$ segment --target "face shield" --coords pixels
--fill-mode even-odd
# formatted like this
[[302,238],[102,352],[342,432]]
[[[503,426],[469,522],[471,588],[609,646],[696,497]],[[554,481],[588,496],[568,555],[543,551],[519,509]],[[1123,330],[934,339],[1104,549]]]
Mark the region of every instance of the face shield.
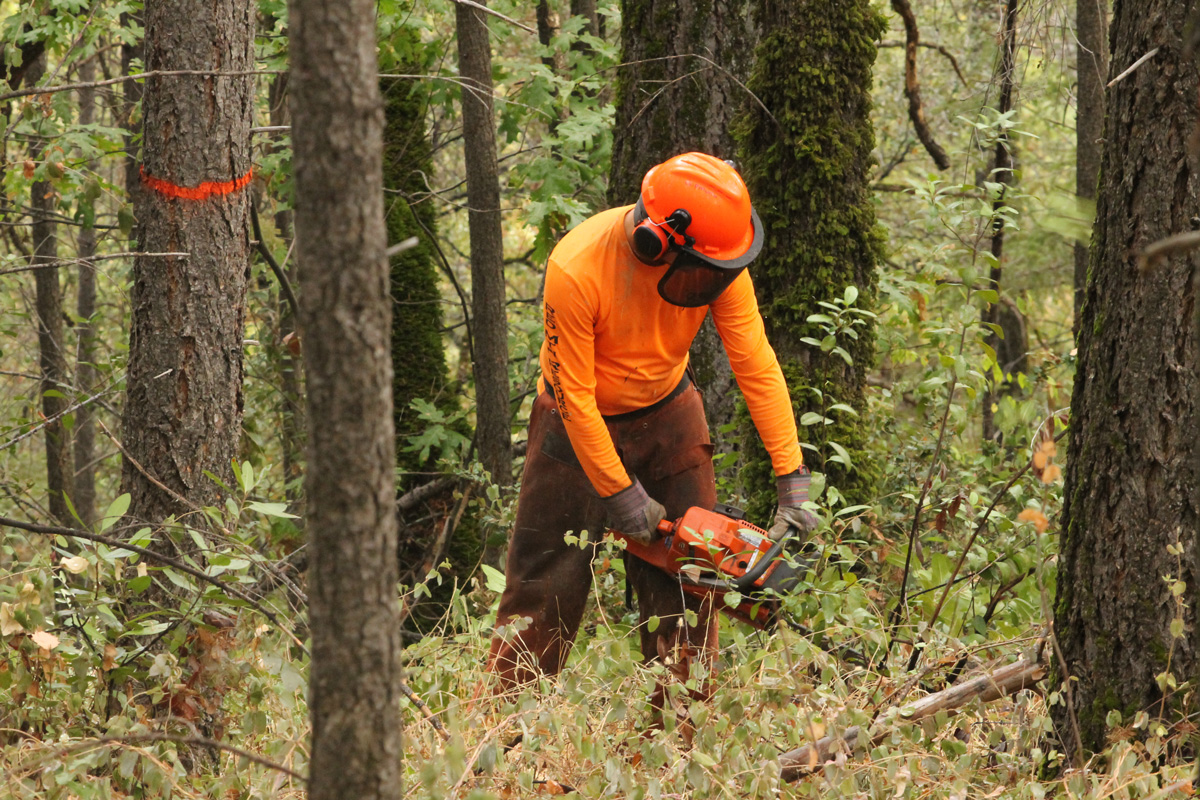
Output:
[[657,285],[658,293],[667,302],[678,306],[690,308],[705,306],[715,301],[721,294],[760,253],[764,242],[762,223],[755,210],[751,209],[751,218],[754,234],[748,248],[740,256],[722,259],[703,254],[692,245],[671,247],[677,256]]
[[702,307],[713,303],[746,267],[742,266],[729,268],[715,266],[688,250],[678,250],[675,259],[657,285],[658,292],[662,299],[673,305],[688,308]]

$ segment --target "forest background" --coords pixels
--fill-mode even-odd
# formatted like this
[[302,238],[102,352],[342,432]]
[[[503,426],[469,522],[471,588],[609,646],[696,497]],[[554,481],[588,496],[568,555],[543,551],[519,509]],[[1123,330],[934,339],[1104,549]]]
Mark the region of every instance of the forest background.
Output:
[[[339,162],[290,127],[314,76],[297,72],[296,2],[0,2],[4,40],[4,184],[0,220],[0,792],[10,797],[278,797],[313,796],[764,796],[768,795],[1165,797],[1190,791],[1195,774],[1197,509],[1195,268],[1197,83],[1191,3],[1032,0],[608,2],[379,2],[349,25],[306,32],[331,53],[368,50],[382,107],[382,153]],[[769,234],[753,273],[768,330],[791,387],[820,515],[819,558],[771,634],[723,622],[716,693],[704,704],[686,700],[701,677],[639,662],[617,543],[600,544],[593,596],[568,672],[507,698],[471,704],[491,633],[542,340],[540,289],[545,260],[556,239],[596,210],[633,202],[646,167],[692,148],[738,161]],[[379,546],[316,592],[309,569],[342,569],[316,467],[330,438],[358,446],[314,392],[340,389],[370,417],[386,387],[364,385],[321,325],[342,313],[336,270],[304,254],[305,230],[357,235],[371,220],[305,211],[300,177],[322,167],[332,197],[361,176],[386,228],[391,318],[360,315],[361,330],[391,342],[390,438],[351,461],[385,464],[387,482],[361,487],[360,508],[384,492],[387,521],[345,528],[341,544]],[[767,464],[711,331],[692,350],[713,431],[720,497],[767,523],[774,495]],[[368,693],[337,721],[344,738],[311,736],[329,717],[312,701],[320,665],[351,694],[370,654],[394,650],[405,675],[376,674],[404,721],[381,734]],[[330,611],[373,580],[394,614],[388,631]],[[643,699],[658,679],[674,682],[664,730],[653,729]],[[384,776],[371,791],[345,787],[371,769]],[[338,663],[318,637],[340,628]]]

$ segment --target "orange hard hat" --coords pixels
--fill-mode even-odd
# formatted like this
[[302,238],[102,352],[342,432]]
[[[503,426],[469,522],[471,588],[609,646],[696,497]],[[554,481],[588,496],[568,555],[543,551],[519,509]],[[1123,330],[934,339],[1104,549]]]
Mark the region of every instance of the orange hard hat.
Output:
[[[692,152],[676,156],[650,169],[642,181],[638,215],[645,214],[644,230],[660,240],[663,252],[672,247],[684,251],[717,268],[741,270],[761,252],[763,241],[762,224],[751,204],[747,187],[733,164],[703,153]],[[641,238],[649,244],[650,234]]]

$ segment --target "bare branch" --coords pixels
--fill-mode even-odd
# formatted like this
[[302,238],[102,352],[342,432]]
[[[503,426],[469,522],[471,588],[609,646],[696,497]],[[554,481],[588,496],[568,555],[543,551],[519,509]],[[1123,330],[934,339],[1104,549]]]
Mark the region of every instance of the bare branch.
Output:
[[[922,42],[917,42],[918,46],[934,50],[942,55],[950,61],[951,65],[960,81],[964,87],[969,86],[960,68],[956,58],[944,45]],[[879,48],[903,48],[907,47],[907,43],[898,41],[882,41],[875,45]]]
[[1142,65],[1153,57],[1159,52],[1159,48],[1156,47],[1138,59],[1129,67],[1105,85],[1109,89],[1132,73]]
[[47,94],[113,85],[150,78],[192,75],[210,77],[241,77],[272,74],[285,74],[287,70],[253,70],[231,71],[196,70],[160,70],[97,81],[50,86],[32,87],[0,95],[0,102],[26,96]]
[[1169,257],[1190,251],[1200,246],[1200,231],[1190,231],[1170,236],[1155,242],[1146,247],[1137,257],[1138,269],[1144,271],[1156,266],[1164,260]]
[[496,11],[486,6],[471,0],[452,0],[452,2],[480,10],[488,14],[496,17],[514,26],[533,34],[537,34],[536,30]]
[[124,258],[129,258],[141,256],[154,257],[164,257],[168,256],[181,257],[186,257],[191,254],[184,252],[165,252],[155,253],[133,252],[124,252],[101,256],[93,256],[85,259],[77,258],[63,258],[50,260],[34,259],[36,263],[24,267],[0,270],[0,275],[6,275],[62,266],[80,264],[91,264],[92,262]]
[[916,19],[908,0],[891,0],[892,7],[901,17],[904,23],[906,32],[905,79],[905,93],[909,101],[909,116],[919,139],[939,169],[944,170],[950,168],[950,161],[944,149],[936,142],[925,118],[921,102],[919,83],[917,75],[917,51],[919,43],[919,32]]
[[[99,543],[115,548],[121,548],[138,554],[157,563],[169,566],[217,588],[224,593],[242,600],[261,613],[271,622],[282,630],[288,631],[278,616],[252,597],[239,589],[183,562],[153,550],[111,537],[77,529],[31,523],[0,516],[0,527],[8,527],[44,535],[63,536]],[[292,635],[293,640],[307,653],[307,648]]]
[[[953,710],[976,698],[987,702],[1015,693],[1031,686],[1044,677],[1047,672],[1043,656],[1043,649],[1040,645],[1033,652],[1013,663],[918,700],[900,708],[897,718],[905,723],[913,723],[932,716],[941,711]],[[782,754],[779,759],[782,779],[791,782],[809,774],[833,758],[835,751],[841,747],[852,749],[864,738],[869,745],[878,742],[891,732],[891,726],[885,722],[872,727],[865,733],[857,726],[849,728],[842,734],[823,737],[815,742]]]

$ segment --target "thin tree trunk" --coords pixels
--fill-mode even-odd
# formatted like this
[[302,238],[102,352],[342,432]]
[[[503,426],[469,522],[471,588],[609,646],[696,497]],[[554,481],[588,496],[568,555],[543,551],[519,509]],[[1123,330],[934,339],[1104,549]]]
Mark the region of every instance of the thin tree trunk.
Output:
[[[1015,65],[1017,0],[1007,0],[1002,18],[999,114],[1004,115],[1012,110],[1016,75]],[[1012,151],[1013,145],[1006,131],[1002,131],[995,145],[992,174],[989,179],[1001,185],[1000,196],[993,202],[993,210],[997,215],[1007,204],[1006,189],[1014,183]],[[994,220],[990,246],[992,259],[989,274],[989,286],[999,294],[1002,290],[1005,223],[998,217]],[[1000,438],[994,423],[993,407],[1001,394],[1001,381],[990,380],[982,404],[982,435],[984,442]],[[1002,315],[1002,305],[997,301],[989,305],[982,315],[984,324],[999,326],[1012,315]],[[985,342],[999,355],[1003,341],[1007,341],[1009,332],[1006,328],[1004,339],[992,329]]]
[[492,99],[491,56],[486,13],[463,4],[455,4],[460,78],[465,82],[462,92],[463,134],[468,192],[472,287],[473,336],[477,423],[476,438],[480,459],[496,484],[509,485],[512,479],[512,458],[508,371],[508,356],[500,197]]
[[[1076,40],[1077,103],[1076,114],[1076,195],[1086,201],[1094,201],[1102,151],[1102,140],[1105,110],[1104,86],[1108,72],[1107,0],[1077,0],[1076,17]],[[1074,246],[1074,326],[1077,337],[1082,303],[1086,287],[1090,248],[1088,242],[1076,242]]]
[[[96,351],[96,332],[92,318],[96,310],[96,282],[95,265],[91,260],[96,252],[96,230],[92,225],[81,228],[77,238],[77,246],[79,262],[76,311],[79,321],[76,326],[77,346],[75,381],[78,392],[90,396],[97,386]],[[92,405],[77,409],[74,430],[74,490],[73,501],[80,520],[89,528],[96,520],[95,476],[95,428]],[[91,125],[95,119],[95,91],[93,87],[79,90],[79,124]],[[79,70],[79,80],[85,83],[95,79],[95,61],[93,56],[84,61]],[[96,169],[96,163],[90,160],[83,169],[90,174]]]
[[301,317],[310,419],[306,482],[311,556],[309,604],[312,650],[309,704],[313,727],[309,796],[313,800],[402,798],[400,640],[397,576],[391,362],[389,356],[391,309],[383,204],[382,161],[383,114],[376,70],[374,6],[370,0],[292,0],[290,7],[291,45],[290,100],[293,124],[297,251],[301,288]]
[[[138,172],[139,154],[136,142],[142,129],[139,105],[142,101],[143,85],[138,81],[126,81],[121,88],[122,107],[119,123],[124,132],[123,140],[125,149],[124,166],[124,178],[126,194],[130,204],[135,210],[139,204],[137,197],[141,191],[141,183]],[[131,75],[134,63],[145,58],[144,37],[130,42],[122,42],[120,50],[121,56],[121,75],[126,76]],[[122,12],[120,19],[123,28],[128,29],[145,21],[141,10],[137,12]],[[132,251],[137,252],[137,238],[136,226],[131,232],[130,241]]]
[[[749,78],[754,36],[747,0],[718,0],[714,3],[625,0],[622,4],[622,62],[628,65],[617,72],[616,118],[608,200],[612,206],[636,202],[644,174],[649,168],[681,152],[698,151],[730,159],[735,158],[736,146],[731,130],[734,118],[750,100],[742,84]],[[718,454],[730,452],[736,447],[735,438],[717,432],[733,421],[739,397],[726,354],[711,320],[706,320],[691,349],[690,359],[703,394],[706,413]],[[698,57],[710,59],[716,67]]]
[[[277,302],[279,318],[279,341],[288,343],[280,349],[280,378],[282,397],[282,421],[280,432],[283,471],[285,479],[285,495],[290,507],[296,507],[301,498],[302,453],[304,448],[305,414],[304,400],[302,395],[303,375],[302,359],[291,343],[299,334],[293,309],[281,290]],[[274,76],[269,89],[269,124],[273,127],[291,125],[287,96],[287,74]],[[292,208],[281,207],[274,216],[277,234],[290,249],[294,234]],[[285,275],[295,288],[297,281],[294,257],[282,265]]]
[[[148,79],[143,97],[142,190],[134,196],[141,252],[186,254],[136,257],[133,276],[132,325],[123,436],[128,455],[123,467],[123,487],[133,495],[129,513],[136,519],[154,522],[217,503],[222,490],[205,472],[232,486],[231,460],[237,456],[242,420],[243,333],[250,248],[248,183],[251,169],[250,134],[254,95],[252,77],[181,75]],[[250,0],[167,0],[146,5],[145,61],[147,70],[199,70],[244,71],[252,68],[253,18]],[[150,476],[172,491],[159,489]]]
[[[1187,142],[1199,119],[1196,96],[1200,75],[1194,60],[1182,57],[1189,3],[1178,0],[1117,0],[1112,19],[1110,78],[1156,47],[1159,53],[1109,89],[1091,267],[1079,326],[1077,374],[1072,400],[1055,626],[1063,657],[1052,676],[1068,703],[1050,707],[1056,726],[1074,754],[1075,714],[1083,751],[1102,751],[1107,745],[1107,713],[1116,709],[1127,721],[1142,710],[1164,718],[1168,725],[1195,712],[1195,694],[1182,688],[1200,669],[1194,608],[1200,579],[1195,560],[1200,513],[1194,503],[1198,476],[1200,380],[1197,373],[1195,272],[1200,266],[1200,253],[1180,251],[1140,270],[1137,255],[1151,243],[1191,229],[1200,187],[1200,167]],[[1178,682],[1179,692],[1166,683],[1165,672]],[[1171,589],[1182,580],[1178,597]]]
[[[41,411],[47,421],[44,430],[47,472],[48,505],[52,515],[62,526],[74,525],[67,498],[74,490],[70,435],[61,417],[70,402],[66,394],[68,372],[64,326],[64,306],[58,266],[45,266],[35,271],[36,305],[41,383]],[[31,205],[33,212],[32,232],[34,249],[34,264],[52,264],[58,259],[57,226],[52,217],[57,211],[56,193],[50,180],[40,180],[33,183],[31,189]],[[26,73],[29,84],[35,84],[45,72],[45,54]],[[29,156],[37,163],[45,156],[45,141],[39,138],[32,140]]]

